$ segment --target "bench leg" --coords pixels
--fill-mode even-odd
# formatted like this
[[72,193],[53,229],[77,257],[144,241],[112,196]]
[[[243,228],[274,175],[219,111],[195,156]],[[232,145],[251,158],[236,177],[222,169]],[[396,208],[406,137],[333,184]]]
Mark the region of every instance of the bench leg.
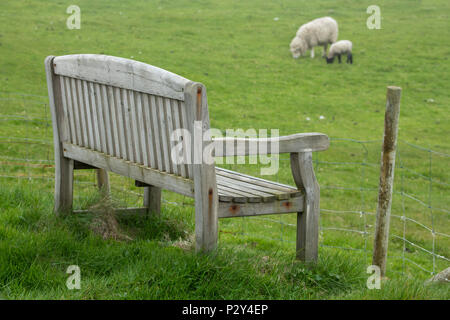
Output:
[[160,215],[161,205],[161,188],[153,186],[147,186],[149,187],[144,187],[144,204],[143,202],[144,207],[148,208],[148,213],[154,215],[158,216]]
[[291,166],[295,182],[298,188],[304,190],[305,194],[304,208],[303,212],[297,213],[297,245],[296,252],[297,258],[303,261],[317,261],[318,255],[319,233],[319,218],[320,210],[319,206],[320,196],[320,190],[314,173],[311,152],[303,153],[291,153]]
[[218,233],[218,193],[216,185],[215,171],[214,166],[203,166],[194,168],[195,199],[195,230],[196,252],[208,252],[213,250],[217,247]]
[[217,210],[218,204],[213,202],[214,202],[212,195],[205,197],[207,201],[200,201],[195,207],[195,232],[196,252],[207,252],[211,251],[215,249],[217,245],[218,235],[218,214]]
[[110,186],[108,173],[106,170],[102,169],[97,169],[97,184],[99,189],[101,193],[104,197],[109,196],[110,192]]
[[59,215],[60,214],[71,213],[72,209],[73,199],[73,175],[74,165],[73,160],[62,157],[61,156],[55,164],[55,191],[54,200],[55,198],[54,212]]

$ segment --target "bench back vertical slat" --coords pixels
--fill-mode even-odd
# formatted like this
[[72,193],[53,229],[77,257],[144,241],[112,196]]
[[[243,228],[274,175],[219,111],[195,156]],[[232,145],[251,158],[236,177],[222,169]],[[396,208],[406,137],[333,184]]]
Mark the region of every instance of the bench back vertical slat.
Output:
[[82,130],[80,122],[80,116],[78,100],[78,96],[76,86],[76,80],[72,78],[64,77],[67,79],[66,83],[68,84],[68,88],[70,92],[71,101],[72,103],[73,118],[74,123],[75,135],[76,139],[73,140],[73,143],[78,145],[82,145],[83,144],[82,135]]
[[99,150],[95,148],[94,136],[93,128],[92,113],[90,103],[90,98],[88,90],[88,84],[87,82],[82,80],[81,83],[82,100],[83,100],[84,111],[87,135],[88,135],[87,143],[87,147],[94,150]]
[[[178,129],[185,129],[192,133],[195,116],[190,114],[195,111],[186,109],[184,89],[190,81],[164,70],[132,60],[98,55],[73,55],[54,58],[54,74],[59,78],[62,95],[63,115],[67,136],[64,141],[82,147],[93,150],[137,164],[193,180],[193,170],[191,164],[179,162],[182,156],[187,161],[191,151],[186,148],[190,145],[172,132]],[[173,136],[179,139],[172,142]]]
[[123,113],[122,108],[123,110],[123,104],[121,100],[121,89],[119,88],[113,88],[115,105],[116,109],[118,134],[119,136],[118,144],[120,147],[120,153],[118,157],[123,159],[127,159],[127,149],[125,131],[124,126]]
[[143,122],[142,133],[143,137],[145,137],[144,144],[148,155],[147,157],[148,165],[153,168],[157,168],[156,163],[156,153],[154,145],[154,135],[152,121],[151,117],[150,102],[150,97],[147,95],[142,95],[142,111],[144,115],[142,122]]
[[85,109],[84,102],[82,87],[82,81],[78,79],[76,81],[76,93],[78,108],[79,116],[81,131],[82,144],[85,148],[89,146],[89,140],[87,128],[86,117],[86,113]]
[[117,104],[114,97],[114,91],[113,87],[109,86],[104,86],[106,91],[106,107],[107,113],[110,118],[111,127],[108,136],[111,140],[111,151],[113,156],[120,158],[120,152],[121,152],[120,148],[118,127],[117,114]]
[[111,116],[114,110],[109,110],[108,107],[109,106],[107,89],[106,85],[99,85],[100,94],[102,102],[101,107],[101,114],[103,126],[102,127],[106,145],[105,148],[107,154],[115,155],[114,145],[113,141],[114,135],[112,127],[112,123]]
[[152,144],[153,144],[155,153],[155,168],[162,170],[164,165],[163,163],[162,143],[160,135],[159,123],[160,124],[159,118],[159,114],[155,96],[151,95],[149,98],[151,114],[152,124],[152,131],[154,140]]
[[177,162],[176,156],[175,159],[172,158],[173,154],[172,152],[175,144],[172,140],[171,137],[171,133],[173,132],[174,128],[173,118],[172,115],[173,115],[172,102],[170,99],[166,98],[164,99],[165,111],[166,129],[167,129],[165,133],[167,141],[168,141],[168,156],[170,164],[170,172],[176,174],[174,175],[178,175],[178,166],[176,160]]
[[[181,124],[180,105],[179,101],[173,101],[173,115],[174,115],[173,119],[174,123],[173,126],[176,128],[180,129],[182,128]],[[180,162],[179,152],[177,149],[176,152],[175,156],[177,160],[178,166],[179,174],[184,177],[187,177],[186,172],[186,166]],[[178,145],[177,141],[174,143]]]
[[129,109],[130,107],[128,101],[128,95],[126,89],[120,89],[120,100],[122,108],[122,115],[126,147],[125,159],[135,163],[135,155],[133,145],[133,139],[131,127],[131,122]]
[[146,166],[150,166],[149,159],[149,153],[147,149],[147,131],[145,127],[145,113],[143,107],[143,97],[144,95],[138,92],[135,96],[135,102],[137,118],[138,126],[139,147],[140,151],[141,159],[142,163]]
[[[181,102],[180,105],[180,111],[181,119],[180,117],[181,123],[181,128],[186,130],[190,132],[194,132],[192,130],[192,126],[188,120],[189,119],[186,107],[185,102]],[[186,177],[192,179],[193,179],[193,173],[192,166],[188,165],[185,165],[186,169]],[[188,146],[186,141],[184,139],[183,141],[183,157],[186,159],[190,150],[188,150]]]
[[143,164],[142,157],[142,152],[140,152],[140,136],[138,122],[137,118],[136,103],[136,96],[134,92],[130,90],[126,90],[128,99],[128,111],[130,115],[129,118],[130,122],[131,138],[132,142],[133,156],[135,160],[134,162]]
[[88,82],[86,88],[87,86],[87,94],[90,108],[91,116],[91,131],[93,135],[93,149],[96,150],[102,151],[103,140],[101,136],[100,124],[100,120],[98,114],[99,108],[101,107],[98,102],[97,90],[95,88],[96,83]]
[[162,97],[156,97],[157,106],[156,108],[157,110],[159,126],[159,135],[161,144],[162,152],[162,167],[158,168],[162,171],[170,172],[171,170],[170,166],[169,151],[169,145],[167,140],[166,131],[166,125],[165,112],[164,101]]

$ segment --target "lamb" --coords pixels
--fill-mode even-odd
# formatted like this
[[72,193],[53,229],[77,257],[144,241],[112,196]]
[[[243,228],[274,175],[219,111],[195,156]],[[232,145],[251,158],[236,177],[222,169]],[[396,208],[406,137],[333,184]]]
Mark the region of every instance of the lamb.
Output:
[[321,17],[305,24],[300,27],[290,44],[290,50],[294,59],[296,59],[302,55],[308,50],[311,50],[311,58],[314,58],[314,46],[323,46],[323,57],[325,56],[328,44],[336,42],[338,35],[338,26],[336,21],[330,17]]
[[341,57],[342,53],[347,55],[347,60],[346,62],[351,64],[353,63],[352,50],[352,42],[348,40],[341,40],[331,45],[328,55],[326,59],[326,60],[328,64],[333,63],[335,57],[337,56],[338,58],[339,63],[341,63]]

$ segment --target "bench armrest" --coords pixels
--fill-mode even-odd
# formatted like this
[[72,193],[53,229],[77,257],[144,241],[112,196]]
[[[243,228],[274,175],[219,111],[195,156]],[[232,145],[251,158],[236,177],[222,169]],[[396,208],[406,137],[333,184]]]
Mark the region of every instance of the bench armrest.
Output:
[[[235,137],[227,138],[217,138],[213,139],[215,146],[215,157],[238,156],[243,156],[269,154],[292,153],[319,151],[327,150],[329,146],[329,139],[327,135],[320,133],[299,133],[291,135],[279,137],[263,138],[239,138]],[[275,146],[278,142],[278,148]]]

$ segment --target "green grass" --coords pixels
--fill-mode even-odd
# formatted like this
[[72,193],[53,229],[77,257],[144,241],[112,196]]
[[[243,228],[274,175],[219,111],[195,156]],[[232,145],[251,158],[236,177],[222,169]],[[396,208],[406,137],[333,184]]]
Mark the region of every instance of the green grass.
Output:
[[[395,237],[405,235],[409,241],[439,255],[450,257],[450,238],[439,234],[450,234],[448,208],[449,158],[400,143],[392,213],[397,216],[405,215],[438,232],[433,240],[431,232],[415,223],[392,217],[387,280],[380,290],[368,290],[365,286],[373,239],[377,193],[386,86],[397,85],[403,88],[399,135],[400,140],[449,154],[449,47],[443,39],[449,38],[449,2],[441,0],[415,1],[378,1],[382,17],[382,30],[368,30],[366,9],[373,1],[275,1],[182,1],[78,1],[82,15],[81,30],[68,30],[65,24],[67,3],[51,1],[4,1],[0,3],[0,197],[0,296],[4,298],[108,298],[189,299],[193,298],[348,299],[449,299],[448,286],[422,286],[430,274],[420,269],[439,271],[449,266],[447,260],[433,258],[424,251]],[[302,132],[323,132],[334,138],[328,151],[315,155],[317,176],[321,187],[321,208],[335,210],[362,211],[368,214],[322,212],[320,262],[313,267],[294,261],[295,215],[220,220],[220,247],[211,256],[195,255],[189,247],[193,226],[193,201],[165,191],[162,220],[119,220],[120,231],[134,240],[127,241],[105,240],[91,229],[98,217],[93,213],[77,217],[55,218],[52,214],[52,127],[45,119],[49,119],[43,61],[47,55],[61,55],[70,53],[101,53],[136,59],[171,71],[207,85],[211,126],[221,129],[279,129],[281,135]],[[354,46],[354,64],[328,65],[320,58],[320,48],[313,60],[305,57],[295,60],[290,57],[288,46],[299,25],[314,18],[327,15],[334,17],[339,23],[339,39],[352,39]],[[114,206],[135,206],[141,203],[141,191],[128,179],[112,176]],[[93,172],[76,172],[75,208],[87,208],[97,201]],[[76,263],[82,268],[82,290],[72,292],[65,287],[66,267]],[[293,184],[287,157],[281,156],[279,173],[269,179]],[[233,165],[228,167],[258,175],[260,166]],[[425,202],[425,207],[408,197],[401,197],[401,191]],[[349,138],[371,142],[362,144],[335,138]],[[46,159],[50,162],[29,162],[19,159]],[[429,210],[428,204],[448,211]],[[336,165],[329,162],[368,163]],[[16,138],[36,139],[40,141],[20,141]],[[354,248],[359,250],[340,250],[332,247]],[[359,233],[334,229],[356,229]]]

